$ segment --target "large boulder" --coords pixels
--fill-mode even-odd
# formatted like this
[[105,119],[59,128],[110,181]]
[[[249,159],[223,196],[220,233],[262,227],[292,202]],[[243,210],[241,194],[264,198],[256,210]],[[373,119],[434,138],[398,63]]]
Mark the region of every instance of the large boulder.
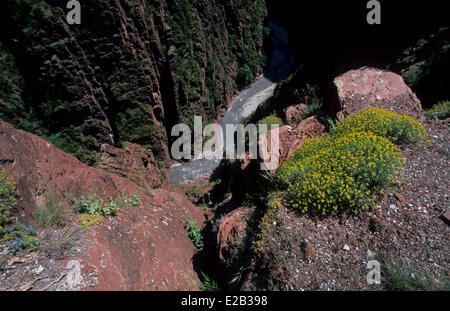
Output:
[[409,115],[418,119],[423,119],[423,112],[420,101],[417,97],[398,74],[373,68],[365,68],[349,71],[335,78],[333,82],[334,87],[331,91],[331,104],[329,107],[331,113],[337,114],[338,118],[341,119],[346,116],[366,107],[371,106],[381,108],[403,114]]
[[186,217],[192,217],[201,226],[203,219],[202,212],[180,194],[159,189],[150,193],[140,188],[132,181],[101,169],[90,167],[41,138],[29,133],[15,129],[9,124],[0,119],[0,169],[5,168],[17,183],[18,193],[23,199],[16,214],[24,222],[33,223],[32,214],[36,203],[45,191],[51,189],[67,200],[70,195],[96,192],[100,195],[119,196],[123,190],[127,197],[140,190],[142,205],[138,207],[125,207],[119,210],[117,215],[104,220],[99,226],[94,227],[76,244],[81,245],[75,254],[69,254],[73,258],[69,263],[60,262],[61,266],[75,267],[74,277],[66,279],[79,280],[67,288],[74,289],[141,290],[195,290],[200,282],[194,270],[193,258],[196,251],[183,226],[182,221]]

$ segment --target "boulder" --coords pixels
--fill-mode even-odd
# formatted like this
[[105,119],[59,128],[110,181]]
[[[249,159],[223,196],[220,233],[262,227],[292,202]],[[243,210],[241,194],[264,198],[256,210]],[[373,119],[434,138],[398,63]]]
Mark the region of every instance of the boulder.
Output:
[[[196,290],[200,282],[194,268],[192,259],[197,252],[181,222],[186,217],[192,217],[201,227],[203,220],[202,211],[194,206],[180,194],[160,189],[154,190],[152,195],[141,189],[132,181],[101,169],[90,167],[41,138],[32,134],[16,129],[0,119],[0,169],[5,169],[17,183],[18,193],[23,199],[16,214],[24,223],[32,223],[33,207],[42,193],[50,189],[55,191],[63,198],[68,199],[70,194],[76,196],[82,193],[88,194],[94,191],[103,196],[119,196],[123,190],[127,197],[140,190],[142,205],[138,207],[125,207],[119,210],[116,216],[107,218],[99,225],[94,227],[80,240],[75,254],[69,254],[79,263],[85,286],[76,286],[77,289],[112,290]],[[60,262],[61,266],[66,267],[67,262]]]
[[247,237],[246,227],[247,229],[247,221],[254,208],[241,207],[232,211],[222,218],[218,224],[217,240],[219,251],[219,259],[221,263],[227,267],[230,267],[234,265],[238,259],[241,248],[242,241]]
[[[326,133],[326,128],[324,124],[322,124],[317,116],[312,116],[305,119],[294,129],[290,126],[286,125],[279,128],[279,154],[270,154],[270,158],[266,160],[267,162],[271,161],[272,157],[279,157],[279,165],[281,165],[285,159],[291,155],[296,149],[304,143],[307,139],[321,136]],[[265,137],[268,141],[268,149],[270,152],[271,141],[270,136],[272,135],[272,131],[269,131]],[[272,169],[271,173],[275,173],[277,171]]]
[[291,126],[297,126],[300,122],[300,121],[304,119],[305,113],[306,108],[307,110],[307,105],[303,104],[305,103],[299,103],[301,104],[294,105],[287,107],[283,110],[284,118],[285,123]]
[[336,114],[339,119],[369,106],[380,108],[411,116],[417,119],[421,119],[424,117],[420,101],[417,97],[407,85],[401,76],[395,73],[372,68],[365,68],[349,71],[335,78],[333,82],[334,87],[331,91],[331,99],[329,109],[331,113]]

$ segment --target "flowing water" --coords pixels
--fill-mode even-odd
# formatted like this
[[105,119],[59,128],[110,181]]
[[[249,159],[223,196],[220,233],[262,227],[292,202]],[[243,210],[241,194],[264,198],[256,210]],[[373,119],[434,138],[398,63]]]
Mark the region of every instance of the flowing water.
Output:
[[[289,47],[288,40],[288,34],[286,30],[269,19],[269,27],[271,28],[273,49],[272,52],[271,63],[268,69],[260,76],[258,80],[249,87],[244,90],[234,99],[226,113],[219,123],[222,129],[222,133],[221,142],[226,141],[225,134],[225,127],[227,124],[236,125],[240,123],[242,118],[250,115],[262,103],[272,95],[277,84],[284,80],[288,76],[292,69],[294,63],[294,59]],[[177,163],[170,167],[168,171],[171,183],[179,184],[206,176],[210,175],[219,167],[221,160],[217,159],[205,159],[200,157],[181,164]]]

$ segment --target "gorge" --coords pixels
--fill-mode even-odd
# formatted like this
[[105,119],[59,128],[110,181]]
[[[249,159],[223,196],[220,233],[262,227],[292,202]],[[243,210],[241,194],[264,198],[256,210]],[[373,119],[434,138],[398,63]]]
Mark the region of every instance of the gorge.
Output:
[[[0,290],[332,290],[447,290],[449,274],[449,137],[450,33],[447,11],[438,4],[423,5],[404,1],[381,1],[381,23],[367,23],[367,1],[209,0],[105,0],[81,1],[81,23],[67,23],[66,0],[6,0],[0,16],[5,26],[0,33]],[[270,125],[278,126],[279,167],[264,171],[258,168],[265,162],[246,153],[242,158],[206,159],[201,155],[189,160],[176,158],[170,153],[178,137],[170,135],[175,125],[184,124],[192,130],[197,116],[205,125],[217,124],[222,130],[219,141],[227,142],[226,125],[267,125],[267,139],[276,132]],[[378,261],[383,272],[381,284],[366,283],[368,261]]]

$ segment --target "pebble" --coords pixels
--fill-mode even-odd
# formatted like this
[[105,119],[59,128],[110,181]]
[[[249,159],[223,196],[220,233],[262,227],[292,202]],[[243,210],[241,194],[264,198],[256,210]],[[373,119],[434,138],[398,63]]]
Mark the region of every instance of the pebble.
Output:
[[346,244],[345,244],[342,249],[346,251],[349,251],[350,249],[350,247]]
[[44,270],[44,267],[41,265],[40,265],[31,271],[33,272],[33,273],[37,275],[41,274]]

